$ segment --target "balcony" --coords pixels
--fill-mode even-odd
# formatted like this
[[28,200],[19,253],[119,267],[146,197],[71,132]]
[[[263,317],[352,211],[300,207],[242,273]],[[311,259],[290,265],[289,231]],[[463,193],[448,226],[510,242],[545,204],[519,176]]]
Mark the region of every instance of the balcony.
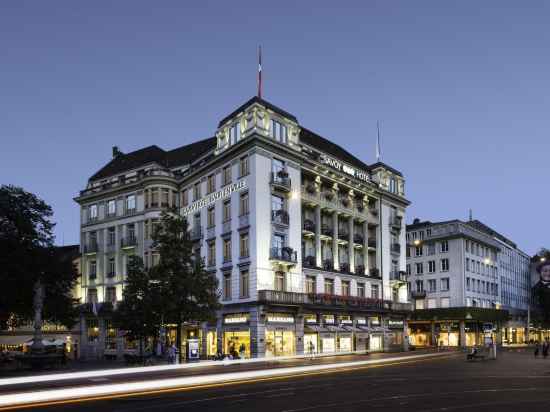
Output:
[[353,235],[353,240],[355,244],[363,245],[364,241],[364,236],[358,233],[357,233]]
[[390,226],[393,228],[397,229],[401,229],[402,225],[402,217],[397,215],[392,215],[394,216],[390,216]]
[[358,275],[365,275],[365,266],[363,265],[356,265],[355,268],[355,274]]
[[125,249],[128,248],[132,248],[137,246],[137,238],[134,236],[127,236],[129,237],[122,238],[121,241],[121,248]]
[[349,263],[345,262],[341,262],[339,265],[339,271],[343,273],[350,273],[350,267]]
[[377,243],[375,239],[369,239],[368,242],[368,247],[372,249],[376,249],[377,245]]
[[327,271],[334,271],[334,264],[332,259],[325,259],[323,262],[323,269]]
[[340,231],[339,229],[338,234],[338,239],[342,241],[349,241],[349,232],[345,230]]
[[401,252],[401,245],[398,243],[392,243],[391,246],[391,252],[394,254],[400,254]]
[[282,209],[278,209],[280,210],[276,210],[272,211],[272,223],[288,226],[289,224],[289,215],[287,211]]
[[91,242],[85,245],[84,244],[83,250],[84,254],[94,254],[98,252],[99,250],[98,243],[96,242]]
[[108,272],[107,275],[108,278],[114,278],[116,276],[116,272]]
[[405,282],[407,281],[407,277],[406,272],[403,271],[393,270],[390,273],[390,281],[399,282]]
[[305,232],[309,232],[314,233],[316,228],[315,225],[315,224],[312,220],[306,219],[303,223],[303,231]]
[[271,184],[278,189],[281,190],[288,192],[291,190],[291,180],[288,175],[288,172],[287,172],[283,170],[280,171],[271,173]]
[[333,235],[333,230],[329,225],[323,224],[321,228],[321,234],[325,236],[332,237]]
[[126,209],[124,212],[124,216],[131,216],[136,214],[137,213],[137,209],[136,208],[132,208],[130,209]]
[[303,260],[303,266],[306,267],[311,268],[315,268],[316,266],[316,258],[317,257],[309,255],[311,256],[307,256],[303,257],[302,262]]
[[282,265],[287,266],[293,266],[297,264],[297,252],[292,249],[293,248],[287,247],[274,247],[270,249],[270,260]]
[[424,299],[426,296],[426,291],[422,290],[424,291],[411,291],[411,297],[414,299]]
[[378,268],[370,268],[369,271],[369,276],[376,278],[381,278],[380,272]]
[[202,227],[196,227],[190,230],[190,240],[194,241],[198,241],[202,239],[203,237]]

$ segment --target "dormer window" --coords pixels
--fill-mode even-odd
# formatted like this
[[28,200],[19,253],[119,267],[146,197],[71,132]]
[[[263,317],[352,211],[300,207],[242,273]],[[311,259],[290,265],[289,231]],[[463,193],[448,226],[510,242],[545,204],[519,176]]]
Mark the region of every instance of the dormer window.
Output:
[[240,141],[241,137],[240,129],[240,125],[238,122],[232,126],[229,131],[230,144],[232,145]]
[[396,193],[397,191],[397,186],[395,177],[391,177],[390,180],[390,184],[389,191],[392,193]]
[[286,143],[287,141],[287,130],[286,126],[279,122],[275,120],[271,120],[271,137],[272,137],[276,140],[282,143]]

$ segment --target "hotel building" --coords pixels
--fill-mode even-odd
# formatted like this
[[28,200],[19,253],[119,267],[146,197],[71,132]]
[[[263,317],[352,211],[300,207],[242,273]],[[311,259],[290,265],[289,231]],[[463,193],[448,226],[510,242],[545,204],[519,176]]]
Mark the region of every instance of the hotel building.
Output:
[[[220,121],[215,136],[168,151],[152,146],[126,154],[113,147],[113,159],[92,176],[76,200],[81,209],[82,301],[86,303],[81,322],[81,350],[84,357],[118,356],[133,347],[110,323],[110,310],[122,297],[129,255],[140,255],[148,267],[159,261],[152,247],[151,235],[164,207],[176,206],[189,222],[192,239],[203,257],[207,268],[218,276],[222,306],[215,324],[191,324],[185,327],[184,338],[200,338],[201,357],[213,356],[220,348],[225,354],[244,345],[246,356],[256,357],[358,350],[397,350],[406,345],[407,315],[410,311],[405,274],[405,210],[409,203],[405,197],[403,175],[384,163],[367,164],[338,145],[303,127],[295,116],[255,96]],[[168,329],[169,338],[176,332]]]
[[456,220],[433,223],[416,219],[413,224],[407,226],[407,272],[410,276],[410,295],[414,302],[415,310],[410,326],[411,343],[420,346],[438,345],[447,346],[470,346],[483,344],[485,337],[492,337],[504,344],[523,343],[525,339],[530,293],[529,256],[517,248],[516,244],[477,220],[464,221]]

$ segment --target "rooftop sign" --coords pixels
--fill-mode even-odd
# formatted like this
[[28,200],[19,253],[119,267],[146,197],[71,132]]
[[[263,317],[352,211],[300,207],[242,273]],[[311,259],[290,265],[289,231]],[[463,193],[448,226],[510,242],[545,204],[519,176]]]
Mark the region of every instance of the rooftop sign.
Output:
[[368,173],[354,168],[345,164],[338,160],[332,158],[324,154],[320,154],[320,162],[333,168],[337,170],[345,173],[360,180],[367,182],[371,182],[370,177]]
[[216,201],[224,199],[228,197],[233,193],[244,189],[248,186],[245,180],[240,181],[232,184],[222,189],[194,202],[190,205],[182,209],[182,216],[186,216],[195,212],[205,207],[207,207],[215,203]]

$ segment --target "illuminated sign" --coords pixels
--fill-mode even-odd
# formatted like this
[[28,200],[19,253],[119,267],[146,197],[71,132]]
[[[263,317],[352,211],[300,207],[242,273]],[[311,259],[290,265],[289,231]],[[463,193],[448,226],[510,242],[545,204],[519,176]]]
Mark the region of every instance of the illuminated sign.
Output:
[[388,327],[393,328],[401,328],[405,325],[404,324],[403,320],[395,320],[389,319],[388,322]]
[[215,203],[216,201],[224,199],[228,197],[233,193],[245,189],[247,186],[245,179],[224,188],[205,197],[194,202],[190,205],[182,209],[182,216],[186,216],[195,212],[205,207],[207,207]]
[[307,314],[309,315],[304,315],[304,318],[305,322],[309,324],[313,324],[317,323],[317,316],[315,315]]
[[360,180],[367,182],[371,182],[369,174],[363,171],[356,169],[341,162],[328,156],[321,154],[320,157],[320,162],[333,168],[337,170],[345,173]]
[[366,325],[366,319],[364,318],[356,318],[356,323],[359,325]]
[[233,314],[229,315],[224,316],[224,323],[226,324],[230,324],[247,323],[249,319],[249,315],[247,314]]
[[284,323],[294,323],[294,317],[291,315],[281,314],[277,314],[273,313],[275,314],[268,314],[267,317],[267,322]]
[[377,317],[369,317],[370,325],[373,326],[380,326],[380,319]]

